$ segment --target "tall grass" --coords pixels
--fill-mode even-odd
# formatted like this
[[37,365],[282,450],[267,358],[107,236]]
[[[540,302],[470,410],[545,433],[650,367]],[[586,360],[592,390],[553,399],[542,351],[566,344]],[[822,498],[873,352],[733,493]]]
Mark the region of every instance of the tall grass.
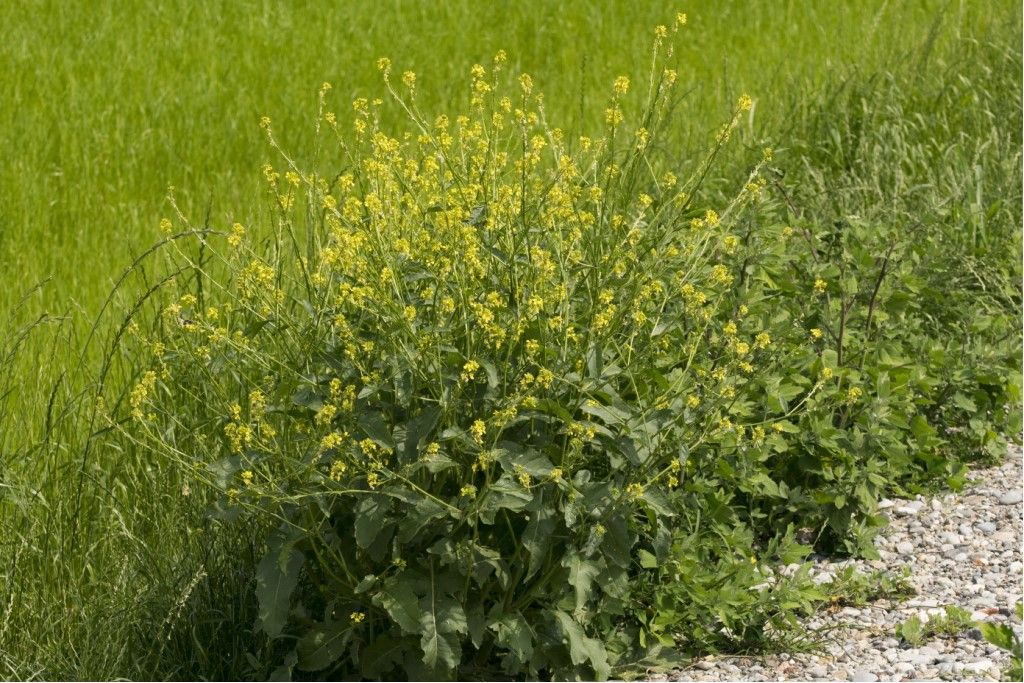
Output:
[[[308,146],[317,85],[328,79],[347,96],[370,94],[376,57],[386,53],[430,83],[424,109],[466,96],[455,88],[471,64],[501,48],[535,77],[564,122],[594,124],[591,94],[620,73],[639,71],[630,61],[663,11],[659,3],[529,3],[359,4],[342,16],[270,3],[120,4],[116,9],[31,0],[0,5],[0,146],[6,157],[0,168],[0,284],[0,553],[0,678],[239,677],[248,672],[246,654],[262,646],[255,634],[250,571],[260,549],[204,520],[205,500],[189,491],[173,468],[126,443],[94,419],[97,382],[127,389],[139,368],[118,343],[127,314],[156,283],[142,259],[101,309],[119,274],[156,239],[168,184],[175,185],[184,211],[220,227],[258,215],[258,169],[271,155],[255,131],[260,114],[270,115],[289,149]],[[699,3],[691,9],[692,41],[679,55],[695,88],[677,110],[678,155],[701,146],[741,90],[759,96],[743,130],[735,169],[766,140],[781,148],[780,164],[799,187],[797,211],[820,221],[858,213],[908,226],[924,215],[966,259],[974,280],[962,287],[994,305],[1019,304],[1020,3],[852,3],[845,5],[788,2],[779,6]],[[248,217],[229,213],[238,206],[251,206]]]

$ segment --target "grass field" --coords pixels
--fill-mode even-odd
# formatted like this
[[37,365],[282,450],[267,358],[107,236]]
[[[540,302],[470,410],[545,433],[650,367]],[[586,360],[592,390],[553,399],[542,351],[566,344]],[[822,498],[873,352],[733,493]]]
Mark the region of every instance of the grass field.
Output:
[[[128,308],[156,279],[144,261],[105,306],[119,276],[158,238],[170,185],[185,215],[221,230],[265,217],[261,166],[276,159],[257,123],[269,115],[281,145],[299,158],[311,157],[319,86],[331,81],[330,105],[342,112],[353,98],[381,94],[378,56],[418,73],[419,104],[428,113],[464,107],[470,67],[504,48],[512,70],[532,73],[553,124],[573,132],[600,128],[604,100],[616,75],[642,79],[651,27],[666,20],[661,2],[453,2],[299,3],[253,2],[77,3],[25,0],[0,4],[0,258],[0,458],[0,646],[0,678],[239,677],[260,669],[244,655],[254,649],[256,608],[248,593],[261,540],[227,532],[204,518],[200,495],[182,496],[182,479],[173,466],[98,428],[91,411],[98,384],[128,388],[141,369],[115,336]],[[740,177],[771,146],[790,177],[801,181],[808,218],[854,215],[908,226],[921,215],[958,228],[948,233],[977,259],[976,285],[1011,307],[1020,303],[1020,3],[1012,1],[791,2],[693,2],[678,61],[683,97],[664,141],[663,156],[683,166],[707,147],[739,96],[748,92],[755,103],[739,124],[737,140],[715,171],[727,182]],[[384,116],[393,125],[404,125],[393,107]]]

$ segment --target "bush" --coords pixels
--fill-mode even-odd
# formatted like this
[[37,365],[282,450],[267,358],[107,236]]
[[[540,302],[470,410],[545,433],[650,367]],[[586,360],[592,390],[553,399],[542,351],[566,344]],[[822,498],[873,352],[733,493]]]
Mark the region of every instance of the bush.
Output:
[[[469,115],[429,120],[415,108],[415,75],[403,74],[404,94],[390,87],[390,64],[380,61],[387,84],[420,133],[391,138],[375,126],[376,102],[355,101],[349,136],[339,116],[323,111],[321,122],[338,133],[345,169],[332,175],[266,168],[266,177],[278,206],[278,229],[265,239],[237,224],[224,239],[191,230],[224,267],[221,277],[179,248],[177,268],[199,273],[164,309],[151,343],[155,360],[129,395],[134,432],[224,491],[217,514],[274,520],[266,554],[257,571],[262,630],[280,642],[285,668],[383,677],[398,668],[413,676],[461,675],[499,665],[507,675],[608,677],[613,665],[646,655],[633,636],[621,652],[609,647],[624,630],[654,632],[645,619],[632,613],[633,579],[685,550],[673,543],[674,518],[684,509],[729,504],[728,496],[698,484],[701,471],[728,472],[750,496],[781,495],[760,464],[783,446],[792,415],[822,387],[829,373],[808,343],[796,347],[805,376],[786,369],[793,352],[774,341],[786,337],[790,317],[775,310],[755,262],[793,242],[791,229],[757,222],[765,186],[758,166],[734,200],[715,209],[699,205],[700,185],[717,145],[687,181],[652,171],[655,142],[669,115],[675,72],[664,66],[666,30],[658,29],[648,90],[631,129],[623,123],[631,84],[625,76],[614,83],[602,138],[571,140],[544,120],[543,101],[523,74],[516,95],[501,95],[502,54],[488,70],[473,67]],[[744,97],[717,139],[722,146],[751,101]],[[705,534],[731,521],[710,519]]]
[[[301,167],[279,148],[268,120],[262,123],[285,167],[264,169],[274,220],[217,231],[168,220],[166,302],[148,330],[134,330],[153,360],[110,414],[126,413],[125,435],[171,459],[212,490],[211,515],[267,542],[255,572],[260,626],[269,642],[255,674],[430,678],[491,676],[601,678],[671,659],[668,652],[749,649],[794,625],[794,615],[823,599],[802,574],[784,581],[769,568],[818,548],[870,554],[877,498],[928,467],[942,441],[933,424],[935,374],[948,367],[923,321],[935,300],[912,304],[903,288],[914,286],[914,234],[888,232],[864,219],[829,226],[796,214],[768,149],[732,197],[714,202],[703,180],[752,101],[743,96],[709,152],[685,172],[667,170],[658,145],[675,103],[671,50],[682,16],[671,29],[657,28],[650,75],[639,101],[624,76],[614,82],[601,136],[576,138],[549,124],[529,76],[503,77],[504,54],[471,72],[467,115],[428,117],[417,108],[415,73],[393,86],[389,61],[379,63],[393,101],[406,112],[412,132],[389,135],[378,127],[379,100],[356,99],[348,118],[328,111],[329,85],[321,89],[319,128],[336,136],[339,152]],[[1010,382],[987,398],[994,411],[1014,397]],[[927,363],[906,360],[928,349]]]

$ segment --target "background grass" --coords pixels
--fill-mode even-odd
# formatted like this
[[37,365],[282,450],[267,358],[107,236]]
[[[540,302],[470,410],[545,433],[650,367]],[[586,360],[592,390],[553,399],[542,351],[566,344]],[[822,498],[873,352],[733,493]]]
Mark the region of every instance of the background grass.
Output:
[[[653,24],[671,21],[662,2],[426,2],[294,3],[260,2],[68,3],[51,0],[0,3],[0,260],[0,425],[0,587],[0,678],[238,676],[260,667],[241,653],[259,650],[249,629],[256,614],[246,598],[252,552],[244,536],[223,534],[202,520],[197,496],[185,496],[174,472],[96,431],[89,419],[89,396],[104,358],[110,362],[109,384],[125,383],[134,367],[107,344],[123,316],[106,313],[92,326],[118,275],[156,239],[168,184],[175,186],[184,211],[222,227],[260,212],[259,168],[273,157],[256,127],[260,115],[269,115],[285,148],[301,151],[310,147],[317,89],[324,80],[333,82],[332,103],[342,112],[350,99],[382,92],[374,62],[381,54],[418,73],[422,108],[452,110],[463,100],[468,67],[506,49],[513,68],[532,72],[554,123],[572,131],[597,125],[612,78],[621,73],[638,75]],[[705,147],[739,93],[750,92],[757,104],[720,172],[727,177],[766,144],[781,148],[780,161],[820,199],[831,186],[846,188],[818,206],[839,213],[884,208],[894,215],[932,209],[948,201],[980,247],[978,261],[1001,252],[1000,268],[1018,272],[1020,199],[1020,4],[1014,0],[826,3],[795,0],[777,3],[693,2],[682,8],[691,16],[679,74],[690,92],[678,111],[669,155],[682,159]],[[142,292],[147,278],[142,268],[111,308],[117,313]]]

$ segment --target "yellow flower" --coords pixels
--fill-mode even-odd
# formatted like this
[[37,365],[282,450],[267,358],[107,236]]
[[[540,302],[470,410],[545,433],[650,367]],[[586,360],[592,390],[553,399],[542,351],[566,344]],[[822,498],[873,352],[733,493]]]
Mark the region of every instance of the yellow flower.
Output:
[[626,491],[629,496],[633,499],[637,499],[641,498],[644,494],[645,490],[642,484],[638,483],[631,483],[626,487]]
[[819,278],[814,281],[814,292],[819,294],[825,292],[827,288],[827,282]]
[[467,484],[462,486],[460,490],[460,496],[468,498],[475,498],[477,491],[477,487],[471,484]]
[[243,482],[245,486],[251,486],[253,482],[254,478],[254,473],[250,470],[244,470],[240,475]]
[[173,227],[171,221],[167,218],[163,218],[160,222],[160,229],[162,233],[167,234],[171,234]]
[[613,87],[614,92],[618,95],[622,95],[628,92],[630,85],[629,77],[624,76],[620,76],[615,79]]
[[469,430],[474,440],[477,444],[482,445],[484,436],[486,432],[486,426],[484,422],[478,419],[472,425]]
[[406,87],[411,89],[415,87],[416,79],[416,74],[411,71],[405,71],[402,76],[402,80]]
[[817,340],[822,338],[823,334],[822,330],[819,328],[811,328],[809,332],[812,339]]
[[851,404],[856,402],[859,400],[863,393],[862,389],[858,387],[851,387],[847,393],[846,402]]
[[724,265],[719,264],[713,267],[711,273],[711,279],[714,283],[727,285],[733,281],[733,276]]
[[142,377],[140,381],[132,390],[130,396],[131,413],[133,418],[140,421],[144,419],[144,414],[142,408],[145,403],[154,389],[157,377],[155,371],[147,371]]
[[336,460],[332,462],[329,476],[332,481],[340,481],[344,474],[347,468],[346,464],[340,460]]
[[353,623],[358,624],[364,621],[366,616],[364,612],[356,611],[350,614],[350,619]]
[[480,367],[479,363],[474,360],[469,360],[464,364],[463,369],[460,375],[460,382],[467,382],[472,380]]
[[733,336],[737,334],[737,327],[734,322],[730,321],[723,328],[723,332],[728,336]]
[[738,99],[737,105],[740,111],[747,111],[752,108],[753,101],[748,95],[744,94]]
[[687,397],[686,402],[687,407],[693,409],[699,407],[701,402],[699,397],[691,394]]
[[321,440],[321,453],[335,449],[340,445],[344,439],[342,438],[341,434],[336,433],[332,433],[324,436]]
[[828,367],[824,367],[820,373],[820,377],[823,381],[827,381],[831,379],[835,375],[832,369]]
[[766,332],[760,332],[755,339],[755,347],[761,349],[765,348],[771,344],[771,340],[770,335]]

